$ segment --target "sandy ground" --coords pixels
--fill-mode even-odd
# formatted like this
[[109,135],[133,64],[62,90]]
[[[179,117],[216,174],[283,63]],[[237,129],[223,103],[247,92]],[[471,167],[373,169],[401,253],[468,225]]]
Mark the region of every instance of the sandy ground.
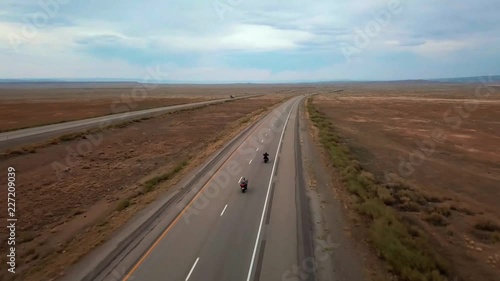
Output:
[[[365,169],[375,174],[381,182],[391,181],[393,174],[407,181],[417,190],[431,195],[426,210],[400,210],[407,216],[419,220],[422,227],[434,238],[446,257],[453,261],[454,269],[466,280],[496,280],[500,274],[500,232],[479,230],[474,226],[479,222],[487,220],[500,225],[500,118],[500,91],[481,90],[482,95],[475,97],[475,86],[430,86],[420,87],[378,85],[374,88],[350,86],[340,93],[316,96],[315,105],[328,116],[352,149],[354,155]],[[424,220],[429,209],[438,210],[445,216],[443,225],[430,224]]]
[[[131,215],[128,208],[121,212],[117,212],[117,206],[125,198],[139,195],[135,200],[140,200],[144,181],[171,170],[178,164],[209,151],[208,147],[227,135],[229,131],[233,134],[246,124],[238,120],[274,104],[282,98],[279,94],[266,97],[235,101],[163,116],[132,124],[122,128],[114,128],[86,140],[82,139],[69,141],[39,149],[33,154],[14,156],[0,160],[0,169],[5,172],[9,165],[17,169],[17,190],[16,194],[18,219],[17,240],[18,261],[20,273],[16,274],[16,279],[10,279],[2,273],[0,280],[46,280],[64,269],[67,264],[74,262],[84,253],[104,241],[111,230],[126,222],[126,218],[114,218],[123,214]],[[80,143],[100,139],[101,144],[78,150]],[[64,171],[54,169],[54,162],[70,167]],[[6,189],[1,189],[0,196],[2,203],[6,203]],[[0,236],[6,238],[6,228],[1,228]],[[7,213],[1,212],[0,219],[5,221]],[[94,236],[84,238],[93,228]],[[7,245],[2,243],[0,249],[4,253]],[[26,275],[28,267],[34,271]],[[2,269],[5,264],[5,256],[2,260]],[[134,203],[134,208],[141,204]],[[146,192],[145,197],[151,194]]]

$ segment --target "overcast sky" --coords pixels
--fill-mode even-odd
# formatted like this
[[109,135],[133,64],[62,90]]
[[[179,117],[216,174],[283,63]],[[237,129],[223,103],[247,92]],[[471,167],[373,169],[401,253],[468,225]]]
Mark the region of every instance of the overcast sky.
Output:
[[197,0],[181,1],[159,0],[1,0],[0,5],[0,78],[131,78],[140,79],[146,75],[148,67],[160,69],[166,80],[209,82],[251,81],[266,82],[352,79],[357,80],[383,80],[437,78],[500,74],[500,1],[496,0],[313,0]]

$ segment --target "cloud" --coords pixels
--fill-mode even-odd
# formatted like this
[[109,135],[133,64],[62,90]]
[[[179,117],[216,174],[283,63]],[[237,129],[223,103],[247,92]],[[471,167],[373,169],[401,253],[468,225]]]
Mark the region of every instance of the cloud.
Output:
[[221,34],[193,36],[187,35],[171,35],[147,37],[128,37],[124,35],[116,34],[100,34],[82,37],[75,40],[76,44],[99,46],[124,46],[140,48],[146,48],[152,46],[163,48],[174,51],[189,51],[196,52],[233,50],[242,51],[264,51],[290,49],[299,47],[301,43],[312,39],[313,35],[303,31],[285,30],[281,30],[268,26],[244,24],[246,25],[236,25],[227,32]]
[[[244,0],[240,1],[214,0],[229,5],[222,19],[214,8],[212,0],[170,2],[161,0],[123,0],[118,3],[110,0],[53,0],[63,3],[48,10],[42,4],[50,1],[27,0],[23,1],[4,0],[0,4],[0,49],[11,71],[0,69],[2,77],[44,75],[42,77],[74,75],[80,77],[98,75],[139,75],[146,65],[162,64],[176,71],[176,78],[225,80],[243,78],[273,81],[277,79],[360,79],[383,78],[404,79],[420,77],[427,73],[440,77],[462,75],[468,71],[500,73],[500,66],[498,53],[500,26],[496,13],[500,8],[500,2],[489,0],[468,1],[458,0],[445,4],[428,0],[415,1],[401,0],[350,0],[282,1]],[[379,23],[384,15],[389,17],[376,33],[369,36],[369,41],[350,62],[346,61],[340,46],[344,44],[354,45],[358,30],[366,31],[367,26]],[[41,24],[34,24],[31,16],[45,13],[49,18]],[[401,13],[386,14],[394,3],[401,4]],[[26,36],[27,27],[36,31]],[[14,37],[21,40],[12,42]],[[41,71],[44,67],[52,70]]]
[[470,47],[474,44],[468,42],[449,40],[431,40],[420,44],[411,46],[413,51],[420,54],[425,55],[439,55],[449,53],[453,53]]

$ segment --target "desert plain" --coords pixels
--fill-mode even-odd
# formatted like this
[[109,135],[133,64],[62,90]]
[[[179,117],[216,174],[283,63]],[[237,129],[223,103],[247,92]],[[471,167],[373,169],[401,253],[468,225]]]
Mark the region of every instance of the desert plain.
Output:
[[[345,84],[342,92],[322,94],[314,97],[313,105],[329,119],[341,141],[350,148],[350,152],[363,168],[374,176],[379,183],[389,188],[391,193],[387,203],[401,214],[408,222],[429,234],[431,243],[444,258],[451,261],[451,269],[465,280],[496,280],[500,274],[500,96],[500,87],[481,83],[472,84],[400,83],[393,84],[368,83],[360,85]],[[405,188],[401,187],[400,182],[404,182]]]
[[[16,167],[18,188],[16,193],[19,221],[18,235],[20,271],[15,280],[52,280],[61,274],[66,266],[76,262],[85,254],[101,244],[137,212],[153,201],[161,192],[165,192],[187,173],[205,160],[239,132],[282,101],[297,94],[315,94],[313,105],[331,121],[342,142],[348,146],[354,158],[381,183],[391,188],[391,207],[417,227],[430,234],[431,243],[451,262],[453,270],[468,280],[495,280],[500,272],[500,87],[494,85],[408,82],[404,83],[353,83],[286,85],[183,85],[154,87],[144,99],[136,100],[131,94],[136,85],[78,85],[31,87],[17,86],[0,86],[0,132],[106,115],[120,112],[225,98],[229,96],[261,95],[261,96],[176,112],[154,118],[130,122],[101,131],[54,139],[48,144],[32,144],[24,153],[4,153],[0,159],[0,170],[4,171],[10,166]],[[97,138],[100,143],[82,152],[76,149],[77,145]],[[407,189],[394,189],[394,180],[406,182]],[[6,189],[1,189],[0,202],[6,203]],[[0,220],[6,220],[6,212],[0,212]],[[7,229],[1,229],[0,236],[7,236]],[[1,244],[0,250],[6,250],[6,244]]]

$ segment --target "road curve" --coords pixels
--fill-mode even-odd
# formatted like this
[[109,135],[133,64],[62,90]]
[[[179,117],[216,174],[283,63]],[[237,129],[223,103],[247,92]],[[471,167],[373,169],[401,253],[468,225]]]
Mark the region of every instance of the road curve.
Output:
[[[249,281],[288,280],[286,274],[294,270],[306,251],[307,241],[303,241],[302,228],[310,227],[302,222],[303,217],[297,214],[300,208],[297,176],[301,171],[297,164],[302,159],[297,159],[297,132],[298,106],[303,96],[292,98],[281,105],[259,123],[221,164],[219,168],[211,172],[205,180],[192,187],[191,195],[179,200],[165,211],[154,226],[136,243],[131,243],[126,253],[122,254],[115,258],[102,273],[91,279],[108,281],[157,280],[211,280],[224,281],[245,280]],[[239,182],[243,176],[249,179],[249,189],[244,194],[240,191]],[[262,161],[262,155],[266,150],[270,155],[270,160],[267,164]],[[310,275],[300,280],[313,280],[314,276]],[[73,279],[75,275],[69,274],[64,280]]]
[[67,134],[79,132],[86,130],[106,127],[110,125],[118,124],[123,122],[146,117],[156,116],[178,110],[187,109],[204,105],[209,105],[219,103],[226,101],[254,97],[259,95],[252,95],[240,97],[223,99],[177,105],[157,108],[134,111],[85,119],[35,127],[0,133],[0,151],[32,143]]

